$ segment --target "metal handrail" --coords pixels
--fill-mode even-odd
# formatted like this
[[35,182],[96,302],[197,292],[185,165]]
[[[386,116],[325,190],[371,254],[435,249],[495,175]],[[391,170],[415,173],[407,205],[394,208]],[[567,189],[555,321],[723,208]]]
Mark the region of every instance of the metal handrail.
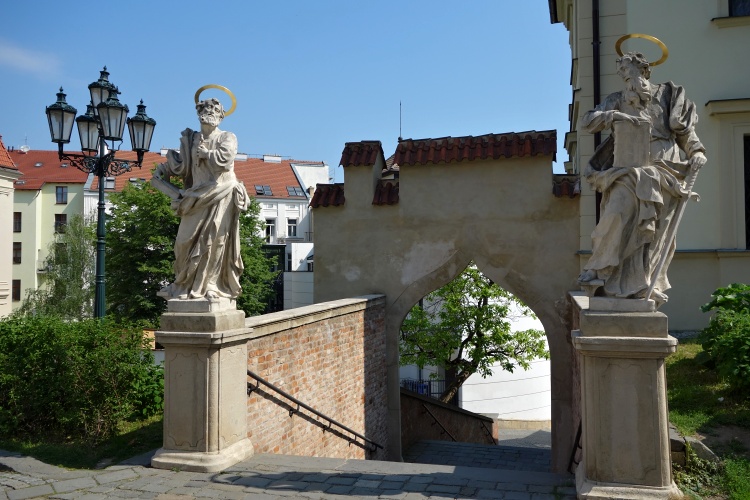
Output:
[[329,422],[328,428],[330,429],[331,425],[335,425],[356,437],[352,440],[348,440],[352,443],[358,444],[355,438],[360,438],[366,443],[374,445],[368,449],[373,452],[378,448],[383,449],[383,446],[371,440],[365,436],[357,432],[329,417],[300,401],[286,392],[270,383],[248,369],[246,374],[256,380],[255,387],[248,381],[248,394],[259,387],[260,382],[297,405],[296,409],[292,408],[288,409],[290,418],[302,408]]
[[498,444],[497,443],[494,438],[490,429],[488,429],[486,423],[482,421],[480,421],[480,425],[482,428],[486,433],[490,443],[494,445],[494,444]]
[[580,463],[575,461],[575,457],[578,450],[582,448],[581,444],[582,426],[582,421],[581,421],[578,428],[573,449],[572,449],[567,470],[575,475],[575,470],[571,471],[571,467],[575,464],[576,466]]
[[441,428],[443,432],[443,433],[447,434],[451,438],[453,442],[457,442],[456,438],[443,426],[437,418],[429,409],[423,402],[422,406],[433,419]]

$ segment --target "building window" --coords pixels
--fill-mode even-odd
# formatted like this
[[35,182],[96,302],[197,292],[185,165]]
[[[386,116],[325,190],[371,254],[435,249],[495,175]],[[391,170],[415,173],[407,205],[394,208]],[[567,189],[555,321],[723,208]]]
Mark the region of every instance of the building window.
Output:
[[66,228],[67,220],[67,214],[55,214],[54,229],[56,233],[64,233]]
[[745,225],[746,245],[746,249],[750,249],[750,135],[744,135],[744,176],[745,198]]
[[21,232],[22,228],[22,213],[20,212],[14,212],[13,225],[13,232]]
[[21,299],[21,281],[19,280],[12,280],[12,300],[15,301],[20,301]]
[[20,242],[13,242],[13,263],[16,264],[20,264],[22,261],[22,243]]
[[314,270],[314,262],[308,259],[307,264],[307,271],[309,272],[313,272]]
[[256,195],[267,196],[272,196],[272,190],[270,186],[271,185],[254,185]]
[[287,253],[287,271],[289,272],[293,271],[292,266],[292,253]]
[[68,186],[56,186],[56,204],[68,204]]
[[275,238],[275,219],[266,219],[265,224],[265,239],[266,243],[270,243],[274,242]]
[[305,196],[305,194],[302,188],[298,186],[287,186],[286,188],[289,196]]
[[731,17],[750,16],[750,0],[729,0],[729,16]]
[[104,180],[104,188],[107,190],[112,189],[110,190],[114,190],[116,186],[114,177],[106,177]]
[[297,237],[297,220],[296,218],[294,219],[287,219],[287,236],[290,237]]

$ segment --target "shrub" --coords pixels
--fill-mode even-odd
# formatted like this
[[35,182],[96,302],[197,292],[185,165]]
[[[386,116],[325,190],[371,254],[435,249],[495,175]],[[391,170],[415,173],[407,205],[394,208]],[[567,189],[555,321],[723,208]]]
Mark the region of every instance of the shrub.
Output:
[[14,316],[0,322],[0,433],[7,436],[24,436],[63,440],[71,438],[82,439],[95,443],[112,435],[120,421],[157,412],[162,405],[163,382],[158,382],[162,368],[154,366],[152,353],[145,346],[142,328],[133,325],[117,324],[108,320],[87,320],[79,322],[67,322],[58,318],[39,316]]
[[708,326],[701,333],[699,339],[705,352],[705,356],[716,369],[718,374],[731,385],[732,390],[741,394],[750,395],[750,286],[742,284],[732,284],[728,287],[718,289],[712,294],[713,300],[702,307],[703,312],[715,311]]

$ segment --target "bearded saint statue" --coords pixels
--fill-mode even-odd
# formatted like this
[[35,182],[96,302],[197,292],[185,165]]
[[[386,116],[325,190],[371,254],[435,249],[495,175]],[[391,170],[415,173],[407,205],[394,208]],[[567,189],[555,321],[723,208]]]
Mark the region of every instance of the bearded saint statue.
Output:
[[[179,151],[168,150],[166,163],[159,165],[154,173],[154,185],[172,197],[172,208],[181,219],[174,247],[175,259],[174,264],[175,280],[160,291],[159,295],[167,299],[226,298],[235,299],[241,292],[239,280],[244,268],[240,253],[239,213],[248,208],[248,196],[244,185],[237,181],[234,171],[234,161],[237,151],[237,139],[233,133],[221,130],[217,127],[224,117],[224,108],[217,99],[211,98],[197,103],[196,107],[200,123],[200,132],[187,129],[182,132]],[[171,175],[183,178],[184,189],[163,188]]]
[[[659,305],[668,299],[664,292],[670,288],[666,273],[675,249],[675,239],[668,236],[668,230],[679,202],[690,194],[682,182],[691,171],[695,172],[706,163],[705,150],[694,130],[698,119],[695,104],[687,99],[683,88],[670,82],[655,85],[650,82],[650,64],[641,53],[629,52],[617,60],[618,74],[624,80],[625,90],[612,94],[582,118],[582,127],[591,134],[612,128],[613,132],[597,149],[582,173],[594,189],[602,193],[600,219],[592,234],[593,252],[578,280],[583,284],[599,279],[604,281],[603,290],[605,297],[644,298],[653,283],[652,297]],[[618,134],[618,122],[643,126],[643,140],[634,141],[624,133]],[[644,150],[643,160],[634,164],[618,162],[617,151],[626,154],[639,148]],[[657,264],[665,253],[665,264],[660,268]]]

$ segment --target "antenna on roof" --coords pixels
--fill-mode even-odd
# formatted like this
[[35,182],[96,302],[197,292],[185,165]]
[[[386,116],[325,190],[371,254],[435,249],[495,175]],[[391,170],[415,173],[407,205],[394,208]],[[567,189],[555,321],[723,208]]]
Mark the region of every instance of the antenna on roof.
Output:
[[402,138],[402,103],[400,100],[399,105],[399,132],[398,141],[401,142]]

